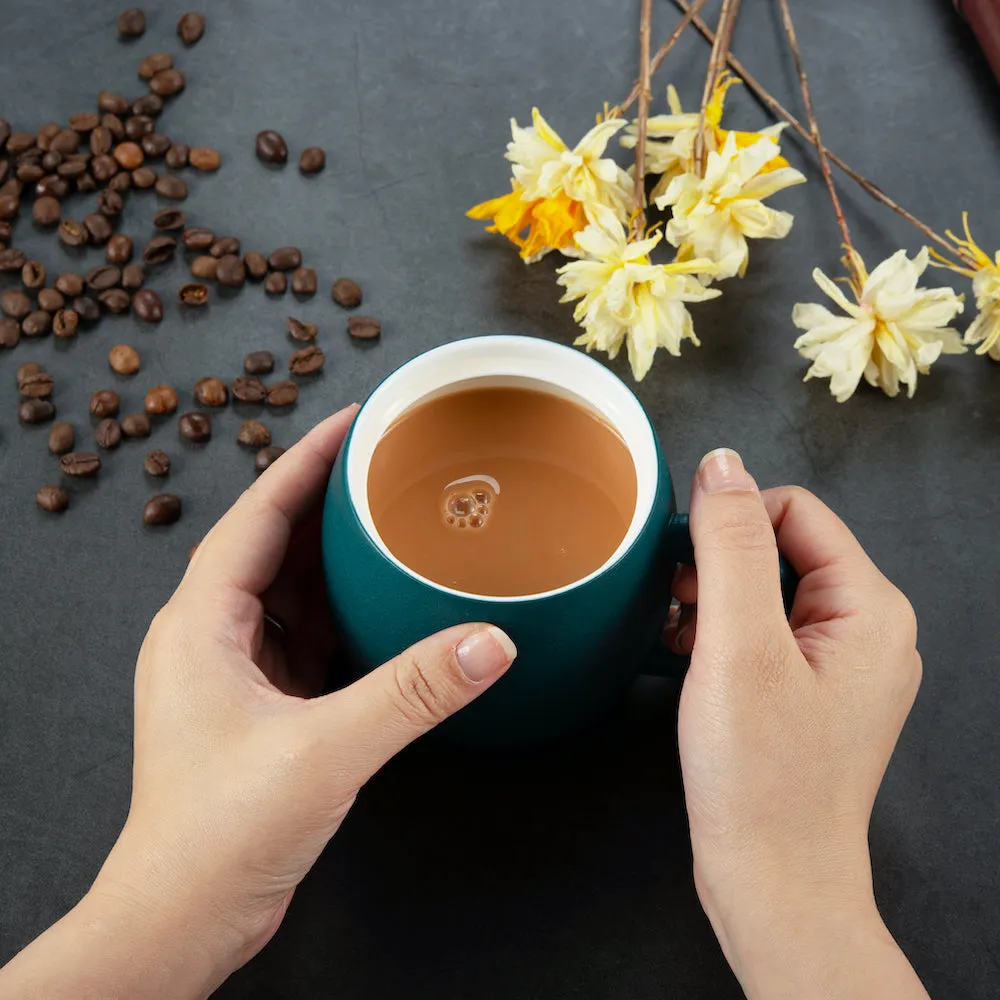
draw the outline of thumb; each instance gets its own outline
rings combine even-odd
[[[698,624],[697,641],[707,641],[731,649],[744,645],[765,626],[785,623],[780,586],[778,552],[774,531],[756,483],[745,469],[739,455],[730,449],[717,449],[704,457],[695,476],[692,493],[690,523],[697,568],[698,590]]]
[[[451,627],[424,639],[344,689],[309,702],[325,731],[335,741],[338,764],[361,784],[403,748],[478,697],[506,672],[516,655],[516,646],[502,630],[489,624],[470,624]]]

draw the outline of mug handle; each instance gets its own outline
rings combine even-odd
[[[678,564],[695,565],[694,552],[690,533],[688,513],[671,513],[667,526],[667,546],[672,560]],[[650,675],[675,678],[683,676],[690,664],[690,656],[676,653],[669,649],[662,641],[658,641],[643,667],[642,672]],[[782,599],[786,616],[790,615],[799,579],[789,562],[779,552],[779,570]]]

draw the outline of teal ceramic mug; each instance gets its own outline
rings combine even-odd
[[[359,410],[330,477],[324,512],[322,547],[328,594],[353,667],[359,674],[381,664],[425,636],[455,623],[487,621],[502,627],[517,644],[518,657],[506,675],[486,693],[443,725],[448,734],[462,742],[484,746],[508,746],[554,739],[590,721],[611,707],[640,672],[682,673],[687,660],[669,653],[660,640],[671,599],[671,582],[677,564],[694,561],[686,515],[676,513],[673,483],[654,429],[636,396],[607,368],[581,352],[548,341],[514,336],[488,336],[450,343],[414,358],[386,378]],[[376,445],[394,420],[420,402],[459,389],[501,385],[524,386],[568,398],[598,413],[624,439],[634,461],[638,494],[632,520],[620,546],[600,568],[575,583],[544,593],[512,597],[492,597],[459,592],[422,577],[395,558],[378,535],[367,499],[368,468]]]

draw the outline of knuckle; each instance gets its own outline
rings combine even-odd
[[[766,551],[774,548],[776,544],[773,529],[762,508],[756,500],[730,504],[708,524],[702,538],[716,548],[727,551]]]
[[[394,685],[394,696],[399,710],[407,721],[417,726],[436,725],[449,715],[446,698],[417,657],[411,653],[404,653],[394,661],[393,677]]]

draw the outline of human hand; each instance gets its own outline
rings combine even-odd
[[[72,923],[72,933],[57,925],[0,973],[3,995],[171,997],[205,996],[266,943],[277,928],[295,888],[339,827],[363,784],[398,751],[469,702],[505,672],[516,652],[505,634],[485,624],[458,625],[424,640],[345,689],[317,697],[334,646],[320,568],[319,532],[325,484],[356,408],[349,408],[321,424],[269,468],[201,542],[175,594],[153,620],[139,655],[135,683],[135,748],[132,803],[122,834]],[[287,624],[287,640],[265,626],[264,609]],[[59,950],[56,978],[42,955]]]
[[[697,601],[697,621],[685,613],[677,645],[694,649],[679,707],[679,743],[698,893],[733,969],[750,997],[922,997],[927,996],[881,922],[874,902],[867,833],[876,793],[919,684],[922,664],[916,649],[916,621],[909,602],[878,570],[845,525],[815,497],[800,488],[779,488],[760,493],[735,452],[717,451],[705,457],[693,484],[690,520],[698,570],[681,571],[674,595],[687,606]],[[778,548],[801,577],[790,619],[784,617],[778,574]]]

